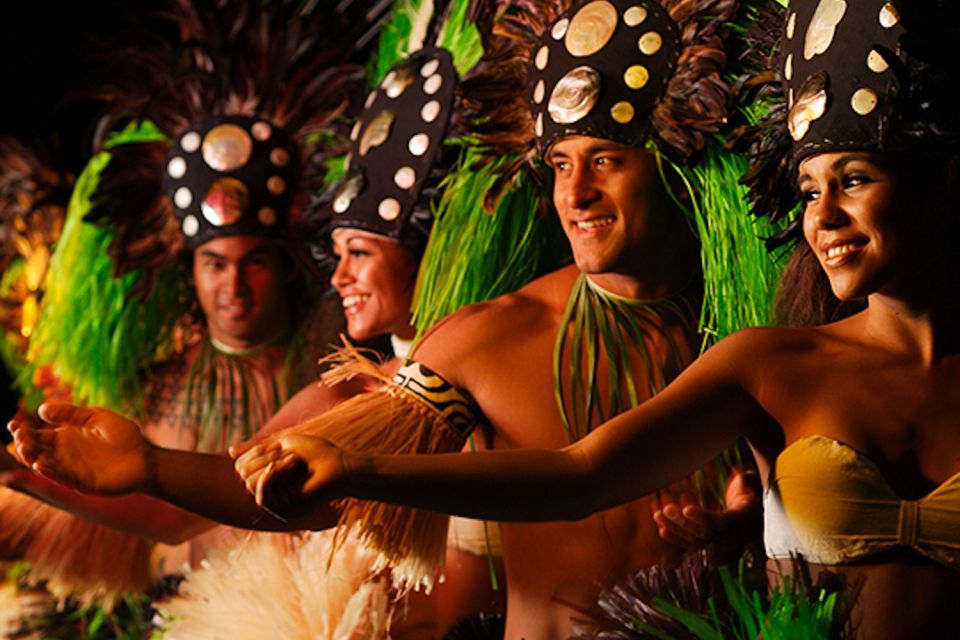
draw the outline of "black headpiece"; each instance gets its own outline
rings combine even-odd
[[[164,174],[164,189],[172,200],[188,249],[192,249],[214,238],[229,235],[255,235],[279,237],[285,228],[300,174],[299,150],[284,130],[263,119],[241,116],[232,116],[214,119],[191,128],[180,136],[167,155]]]
[[[155,125],[158,135],[140,137],[140,141],[109,145],[110,161],[100,175],[87,220],[112,226],[117,232],[108,249],[118,272],[141,271],[139,293],[148,293],[161,272],[178,262],[180,253],[218,236],[244,234],[290,236],[288,222],[308,200],[308,194],[321,186],[324,171],[322,155],[340,151],[324,145],[347,107],[362,97],[362,69],[346,63],[355,52],[355,42],[369,24],[336,5],[305,0],[264,3],[253,0],[224,0],[213,7],[189,0],[169,0],[166,16],[174,21],[180,35],[175,41],[151,29],[139,29],[128,46],[114,45],[102,65],[104,77],[93,92],[108,105],[101,130],[108,133],[131,119]],[[353,2],[350,10],[367,10],[373,1]]]
[[[432,225],[431,198],[436,190],[424,188],[438,181],[434,171],[443,154],[444,141],[453,109],[457,76],[450,53],[443,49],[428,47],[418,51],[394,66],[367,98],[366,107],[351,133],[351,148],[347,172],[330,202],[332,228],[345,227],[358,228],[401,241],[415,249],[422,250]]]
[[[955,38],[960,35],[960,8],[940,0],[889,1],[885,0],[790,0],[771,92],[775,101],[766,120],[745,137],[753,145],[751,169],[743,181],[750,186],[754,213],[779,220],[788,215],[800,200],[795,179],[800,161],[813,154],[851,150],[896,152],[946,148],[957,143],[958,123],[951,84],[960,55]],[[782,233],[770,240],[775,247],[799,234],[799,221],[795,221]]]
[[[593,0],[568,10],[543,33],[535,50],[529,70],[528,88],[536,136],[541,154],[560,138],[572,135],[592,136],[633,146],[642,143],[650,127],[651,119],[677,63],[681,47],[679,27],[659,3],[649,0]]]

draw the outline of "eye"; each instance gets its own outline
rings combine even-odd
[[[855,173],[844,176],[843,181],[843,188],[853,188],[872,183],[874,180],[869,175],[861,173]]]
[[[815,189],[809,188],[801,190],[801,201],[806,204],[815,201],[819,199],[820,195],[820,191]]]
[[[351,248],[353,249],[348,250],[348,254],[352,257],[362,257],[371,255],[371,252],[364,249]]]

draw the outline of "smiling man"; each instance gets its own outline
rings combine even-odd
[[[436,390],[444,381],[461,393],[459,400],[479,411],[481,428],[488,430],[495,448],[561,448],[582,437],[605,419],[648,399],[696,357],[702,341],[697,329],[702,291],[700,245],[683,204],[704,202],[684,187],[682,166],[698,163],[706,138],[730,117],[730,88],[721,77],[726,57],[723,26],[738,19],[738,3],[708,3],[692,12],[687,3],[645,0],[590,0],[565,11],[567,3],[542,3],[535,8],[510,7],[499,27],[510,35],[503,51],[488,47],[485,70],[464,83],[464,101],[476,107],[478,135],[488,132],[493,155],[527,156],[535,147],[553,175],[552,202],[571,247],[575,264],[537,279],[516,292],[460,310],[439,323],[418,343],[394,393],[414,383]],[[651,496],[572,523],[500,523],[508,586],[507,639],[569,638],[573,620],[588,618],[601,587],[661,561],[678,550],[665,542],[652,515],[660,505],[659,496]],[[286,477],[282,435],[241,455],[236,465],[253,493],[275,510],[303,513],[311,499],[296,479],[299,467]],[[726,492],[739,508],[711,521],[722,528],[736,521],[759,528],[757,497],[738,480]],[[265,483],[262,463],[269,458],[280,471]],[[515,145],[505,150],[504,132],[512,133]],[[517,100],[504,105],[505,86]],[[437,414],[454,401],[444,395]],[[322,418],[309,428],[323,434]],[[528,119],[515,117],[528,109]]]
[[[377,434],[394,432],[401,421],[426,423],[423,433],[441,430],[441,423],[462,433],[477,424],[497,448],[563,448],[609,418],[651,397],[698,355],[701,339],[697,329],[702,286],[699,243],[682,203],[704,204],[701,195],[684,189],[683,168],[699,161],[708,137],[730,118],[730,86],[723,80],[726,27],[739,18],[738,2],[705,2],[695,11],[685,2],[642,0],[590,0],[566,11],[568,2],[510,8],[499,27],[513,37],[486,42],[487,63],[462,85],[464,103],[477,107],[478,132],[490,131],[494,155],[528,158],[536,148],[553,173],[552,200],[576,263],[538,279],[516,292],[460,310],[438,324],[421,341],[392,384],[354,400],[350,424],[362,419]],[[574,522],[501,525],[508,587],[507,639],[569,638],[573,619],[589,617],[600,588],[677,552],[663,540],[652,514],[660,505],[656,495]],[[188,492],[189,487],[165,470],[176,468],[176,453],[146,446],[128,447],[89,438],[95,429],[59,429],[43,437],[57,441],[60,476],[91,489],[114,492],[140,490],[165,499]],[[245,453],[236,463],[251,489],[276,512],[297,516],[315,506],[302,485],[302,467],[290,465],[292,456],[273,458],[285,440],[282,433]],[[338,514],[321,508],[300,519],[280,520],[260,511],[253,520],[239,503],[236,510],[254,528],[318,528],[328,526]],[[722,525],[744,516],[759,526],[757,498],[736,481],[728,493],[741,509],[713,522]],[[80,469],[63,455],[72,445],[110,452],[113,467]],[[61,415],[47,414],[52,423],[89,420],[111,433],[116,420],[70,409]],[[304,427],[321,431],[337,408]],[[503,131],[513,133],[519,144],[505,150]],[[369,402],[382,410],[362,416],[358,408]],[[275,462],[265,473],[262,464],[268,458]]]

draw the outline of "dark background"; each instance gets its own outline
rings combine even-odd
[[[82,86],[91,73],[86,61],[99,42],[109,39],[110,35],[128,28],[134,19],[146,18],[159,4],[151,0],[76,0],[72,2],[46,2],[42,0],[1,0],[0,5],[0,135],[13,135],[28,143],[53,144],[55,152],[69,171],[77,174],[89,156],[95,110],[91,103],[66,99],[72,89]],[[10,388],[11,380],[0,366],[0,432],[6,437],[5,423],[14,412],[16,399]]]

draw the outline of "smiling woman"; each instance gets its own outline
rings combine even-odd
[[[419,257],[395,240],[359,229],[342,227],[333,231],[334,253],[337,257],[337,267],[330,281],[341,297],[349,335],[354,340],[363,341],[379,335],[391,335],[406,341],[412,340],[416,332],[411,321],[411,309]]]

